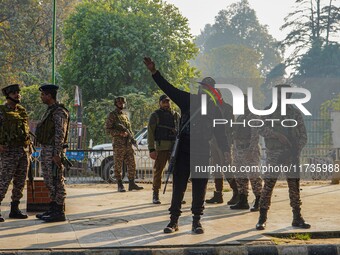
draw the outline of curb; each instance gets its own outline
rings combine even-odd
[[[99,255],[177,255],[181,254],[186,255],[223,255],[227,254],[234,255],[340,255],[340,244],[332,244],[328,245],[295,245],[279,246],[274,245],[260,246],[255,245],[253,246],[228,246],[206,247],[193,247],[173,248],[169,247],[159,248],[153,247],[155,248],[108,248],[70,249],[31,250],[14,250],[0,251],[0,255],[88,255],[92,254]]]

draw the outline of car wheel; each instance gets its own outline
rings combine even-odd
[[[103,168],[101,176],[103,180],[107,181],[107,182],[111,183],[115,181],[114,174],[114,161],[112,160],[108,160],[105,164]]]

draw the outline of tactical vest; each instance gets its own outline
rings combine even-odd
[[[55,124],[53,120],[53,114],[59,107],[63,109],[67,112],[68,117],[67,124],[67,128],[69,125],[69,111],[61,104],[54,104],[48,109],[43,118],[41,122],[37,125],[35,133],[37,142],[40,144],[45,145],[55,145]],[[68,142],[67,141],[67,132],[65,138],[64,143]]]
[[[277,132],[282,134],[286,136],[289,141],[293,144],[294,144],[295,140],[298,139],[298,134],[296,134],[296,130],[298,130],[294,127],[283,127],[279,121],[276,121],[273,128],[271,129],[275,132]],[[280,122],[285,119],[295,119],[295,115],[294,110],[291,106],[287,105],[287,112],[286,116],[281,116],[281,111],[277,110],[268,117],[268,119],[280,119]],[[265,138],[265,140],[266,148],[270,150],[272,149],[285,148],[286,146],[279,142],[278,139],[274,138]]]
[[[17,110],[10,109],[5,105],[0,105],[0,110],[3,116],[3,120],[0,124],[0,144],[3,145],[10,146],[8,147],[27,146],[30,142],[29,129],[28,120],[28,116],[26,111],[24,107],[17,105]]]
[[[155,131],[155,141],[159,141],[164,140],[171,141],[175,140],[177,132],[176,127],[175,118],[175,114],[173,111],[169,111],[159,109],[155,111],[156,115],[157,115],[158,121]]]
[[[251,134],[251,128],[246,124],[245,128],[243,125],[239,124],[238,124],[233,127],[234,128],[233,133],[233,139],[239,142],[239,144],[249,143],[250,142]],[[243,116],[239,116],[236,121],[238,122],[242,122],[245,118],[244,114]]]

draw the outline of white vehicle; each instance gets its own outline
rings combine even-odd
[[[106,181],[111,182],[115,182],[114,173],[114,163],[113,150],[112,143],[103,144],[97,145],[91,149],[96,151],[90,152],[88,159],[90,169],[95,172],[100,176]],[[149,158],[149,153],[147,143],[147,127],[143,127],[135,136],[139,149],[138,151],[134,146],[135,154],[135,158],[137,174],[138,178],[142,178],[146,175],[152,174],[153,160]]]

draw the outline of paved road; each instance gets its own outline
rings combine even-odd
[[[171,186],[165,195],[161,195],[162,205],[155,205],[151,204],[151,186],[145,184],[146,190],[135,192],[117,193],[115,185],[101,184],[94,185],[68,185],[67,190],[68,195],[66,207],[68,221],[60,223],[43,223],[35,218],[33,212],[27,220],[8,220],[10,193],[7,194],[1,208],[6,221],[0,224],[0,250],[9,249],[43,249],[111,247],[145,247],[154,246],[193,245],[198,246],[202,245],[233,244],[238,245],[254,241],[257,242],[270,241],[269,237],[261,235],[266,232],[291,232],[297,230],[290,226],[292,217],[288,196],[288,191],[286,187],[274,189],[272,208],[269,213],[267,229],[263,232],[256,231],[254,227],[258,218],[258,213],[252,213],[242,210],[230,210],[226,204],[214,205],[207,205],[202,223],[206,231],[204,235],[196,235],[191,233],[191,218],[190,209],[191,195],[188,191],[184,199],[188,202],[184,207],[182,216],[179,223],[181,229],[173,234],[164,235],[162,231],[168,222],[168,210],[171,192]],[[313,225],[310,231],[332,231],[340,229],[340,185],[321,184],[316,186],[302,186],[303,215],[306,220]],[[224,194],[225,201],[231,196],[229,192]],[[25,197],[20,207],[25,208]],[[209,191],[208,196],[213,192]]]

